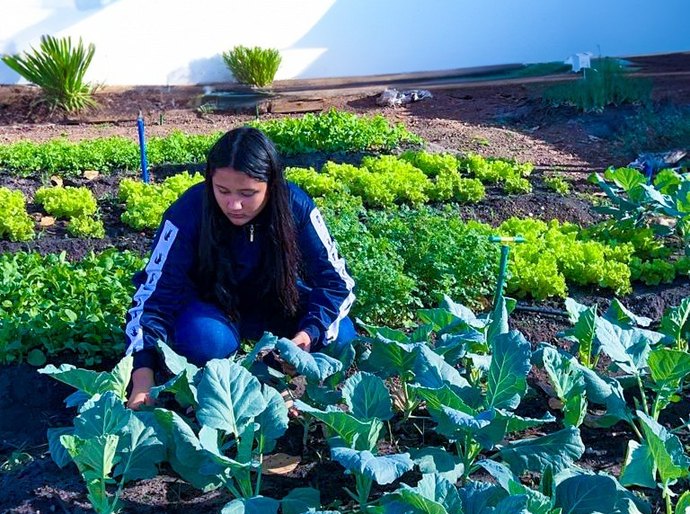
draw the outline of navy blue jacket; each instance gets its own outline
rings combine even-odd
[[[127,354],[134,354],[135,360],[134,367],[155,367],[156,357],[155,347],[157,340],[168,341],[176,317],[181,308],[192,300],[201,296],[195,276],[198,265],[198,251],[205,184],[201,183],[190,188],[166,211],[153,243],[153,248],[148,264],[134,279],[137,288],[126,323]],[[303,269],[298,285],[300,297],[307,299],[297,329],[307,332],[316,346],[327,344],[337,337],[339,323],[348,313],[355,298],[353,291],[354,283],[328,232],[322,217],[311,198],[294,184],[289,184],[290,205],[294,218]],[[255,294],[262,252],[267,251],[270,236],[267,224],[262,222],[269,212],[265,208],[254,220],[240,229],[240,236],[233,239],[233,248],[228,249],[236,281],[240,312],[262,308]]]

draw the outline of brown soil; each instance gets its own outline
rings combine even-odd
[[[546,83],[533,80],[518,82],[430,85],[434,98],[396,108],[378,107],[375,100],[383,87],[372,85],[355,90],[313,90],[300,93],[307,99],[321,98],[324,108],[332,107],[362,114],[380,113],[393,121],[399,121],[429,142],[430,148],[477,153],[535,163],[534,194],[507,197],[500,190],[492,190],[485,201],[461,211],[462,218],[498,223],[514,215],[563,220],[588,225],[597,219],[588,202],[575,194],[563,198],[544,187],[542,178],[556,171],[571,182],[576,192],[596,193],[585,180],[590,171],[627,164],[646,148],[631,149],[625,145],[620,128],[640,107],[629,106],[607,109],[601,114],[579,114],[568,108],[546,108],[538,98]],[[15,452],[27,452],[34,460],[15,469],[0,469],[0,512],[17,513],[60,512],[80,513],[89,511],[83,483],[73,467],[61,470],[49,459],[45,435],[46,428],[67,425],[74,414],[62,407],[62,400],[70,393],[69,389],[23,365],[0,368],[0,465]],[[119,135],[137,139],[135,118],[140,111],[145,115],[148,136],[164,135],[175,129],[190,133],[205,133],[232,128],[254,118],[254,113],[208,113],[197,108],[201,88],[107,88],[97,93],[98,108],[71,120],[37,105],[37,90],[24,86],[0,86],[0,143],[65,137],[72,140]],[[304,455],[302,464],[288,477],[266,480],[264,494],[279,498],[295,487],[311,484],[321,489],[324,505],[336,499],[348,501],[340,487],[350,484],[338,465],[320,458],[329,453],[319,433],[314,433],[304,449],[298,427],[292,427],[279,446],[288,453]],[[133,484],[124,493],[126,513],[184,513],[217,511],[230,498],[223,492],[202,494],[165,471],[158,478]],[[107,202],[103,208],[108,237],[97,242],[69,238],[60,222],[46,231],[35,242],[18,244],[0,240],[0,252],[26,250],[45,252],[65,251],[73,257],[110,247],[147,251],[152,234],[135,232],[119,224],[120,206]],[[659,105],[690,106],[690,53],[635,59],[642,72],[654,80],[653,96]],[[583,464],[593,469],[617,473],[630,433],[616,426],[610,437],[601,437],[601,432],[583,430],[587,450]],[[557,342],[556,333],[567,326],[567,320],[556,312],[564,307],[559,300],[537,304],[543,311],[517,311],[512,322],[533,342]],[[659,320],[664,309],[690,295],[690,285],[680,280],[673,284],[655,288],[638,286],[623,302],[638,314]],[[9,185],[31,194],[41,185],[41,178],[19,179],[0,172],[0,186]],[[88,183],[101,199],[116,192],[118,178],[102,176]],[[591,289],[570,291],[580,301],[605,305],[610,295]],[[529,376],[534,393],[535,416],[543,414],[547,406],[538,375]],[[292,158],[290,164],[314,165],[326,160],[354,159],[350,156],[314,155]],[[400,440],[415,445],[414,437],[406,433]],[[285,98],[300,97],[283,86]],[[34,204],[29,206],[34,214],[40,211]],[[266,113],[261,117],[270,118],[279,115]],[[154,170],[161,176],[169,170]]]

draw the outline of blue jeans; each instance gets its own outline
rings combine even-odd
[[[276,336],[292,338],[297,330],[297,320],[280,320],[272,326],[266,326],[254,320],[235,323],[231,321],[216,305],[198,300],[194,300],[182,308],[175,322],[173,343],[172,347],[176,353],[183,355],[193,364],[201,366],[210,360],[216,358],[225,358],[236,352],[239,347],[241,339],[259,339],[265,330],[272,331]],[[338,347],[342,345],[349,345],[356,336],[354,326],[350,318],[346,317],[340,321],[338,337],[329,344]]]

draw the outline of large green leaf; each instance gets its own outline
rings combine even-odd
[[[559,483],[556,490],[554,506],[562,508],[563,514],[591,514],[597,512],[605,513],[614,511],[617,500],[617,492],[615,482],[608,477],[596,475],[581,475],[568,478]]]
[[[436,475],[425,475],[417,484],[415,490],[423,496],[433,500],[443,505],[448,512],[453,513],[462,511],[460,498],[456,488],[452,483],[440,476]]]
[[[621,385],[615,379],[597,374],[595,371],[581,365],[572,359],[571,364],[583,374],[586,386],[586,396],[589,402],[599,405],[604,405],[606,408],[605,414],[596,420],[597,426],[604,427],[610,427],[622,419],[632,424],[633,420],[632,412],[627,405]]]
[[[537,491],[530,489],[524,485],[517,481],[510,481],[508,491],[511,496],[524,496],[526,500],[525,506],[529,514],[553,514],[552,503],[551,498]]]
[[[690,298],[686,298],[681,301],[679,305],[668,310],[662,318],[660,331],[673,341],[673,345],[677,348],[684,348],[687,344],[686,340],[688,328],[688,321],[690,318]]]
[[[300,514],[307,513],[311,509],[318,509],[320,506],[320,492],[316,489],[308,487],[304,487],[302,488],[293,488],[281,501],[281,510],[282,514]]]
[[[262,393],[267,406],[254,420],[260,425],[256,437],[261,441],[263,452],[272,452],[276,440],[284,434],[288,427],[288,409],[282,396],[273,388],[264,384],[263,386]]]
[[[390,394],[382,379],[375,375],[362,372],[357,372],[346,380],[342,390],[343,399],[347,405],[352,415],[356,418],[363,421],[367,421],[375,419],[388,420],[393,416]]]
[[[495,408],[515,409],[519,405],[521,398],[526,391],[527,385],[526,378],[531,368],[530,359],[531,347],[522,334],[516,331],[512,331],[506,334],[502,334],[490,340],[493,356],[489,371],[486,402],[487,406]]]
[[[581,457],[585,450],[578,429],[573,426],[554,433],[531,439],[520,440],[509,444],[499,452],[502,459],[510,465],[511,469],[517,476],[528,470],[541,473],[550,464],[555,472],[568,467],[575,461]]]
[[[643,327],[648,327],[651,323],[652,319],[642,316],[638,316],[624,306],[618,299],[614,298],[608,308],[604,313],[603,317],[615,324],[625,328],[636,326]]]
[[[589,307],[580,304],[568,297],[565,302],[573,327],[563,332],[561,335],[577,344],[577,353],[582,363],[589,367],[594,356],[595,325],[595,321],[597,317],[597,309],[596,305]]]
[[[112,392],[107,392],[102,395],[96,395],[86,402],[82,407],[80,414],[74,419],[75,435],[83,439],[87,439],[103,435],[112,434],[121,434],[125,426],[129,423],[130,419],[133,415],[131,411],[127,409],[119,398]]]
[[[167,344],[162,341],[158,341],[157,344],[159,349],[162,354],[164,363],[166,367],[173,375],[177,375],[181,373],[185,373],[190,383],[193,383],[194,379],[201,370],[200,368],[190,362],[183,356],[174,352]]]
[[[114,476],[122,476],[123,483],[133,480],[153,478],[158,474],[157,464],[165,459],[165,448],[153,426],[147,426],[134,414],[125,428],[118,449],[122,456],[114,471]]]
[[[396,502],[400,502],[413,508],[415,513],[432,514],[463,514],[461,501],[456,488],[452,483],[438,475],[424,475],[415,488],[404,484],[391,496]],[[409,512],[408,509],[402,512]]]
[[[378,440],[378,436],[383,426],[382,422],[376,419],[368,421],[360,421],[348,413],[342,411],[336,406],[328,406],[325,411],[316,409],[297,399],[294,406],[300,411],[310,415],[320,421],[324,423],[342,439],[346,446],[358,450],[374,450]]]
[[[414,467],[414,463],[410,458],[409,453],[374,456],[369,450],[359,451],[343,447],[331,448],[331,457],[346,469],[356,474],[364,476],[381,485],[389,484],[401,477],[404,473],[410,470]]]
[[[633,440],[629,440],[627,449],[620,476],[620,480],[621,484],[627,487],[636,485],[651,488],[656,488],[656,466],[648,444],[644,442],[641,444]]]
[[[260,355],[266,352],[273,350],[277,344],[278,338],[269,332],[264,332],[261,339],[257,342],[249,353],[242,359],[241,363],[245,368],[250,369],[252,365],[256,362]]]
[[[111,472],[118,459],[116,453],[118,442],[118,436],[113,434],[109,434],[88,439],[84,439],[71,435],[62,435],[60,439],[82,474],[87,481],[92,480],[98,480],[109,481]]]
[[[49,449],[51,457],[56,464],[61,468],[70,463],[71,459],[66,449],[62,444],[60,438],[63,435],[73,435],[74,430],[73,427],[61,427],[57,428],[49,428],[47,432]]]
[[[656,383],[662,385],[667,384],[677,388],[683,379],[690,373],[690,354],[684,351],[676,350],[665,348],[657,348],[651,352],[648,361],[649,366],[652,378]]]
[[[461,462],[459,457],[449,452],[444,448],[438,447],[426,446],[418,449],[413,448],[409,450],[410,455],[422,474],[437,474],[454,484],[464,472],[464,466]]]
[[[637,169],[626,167],[619,168],[610,168],[605,171],[604,178],[614,181],[615,184],[626,192],[629,193],[635,188],[646,184],[646,177]]]
[[[624,328],[603,318],[597,318],[595,330],[597,341],[602,349],[620,369],[631,375],[641,375],[647,366],[647,361],[652,345],[657,343],[663,338],[662,334],[643,329],[633,328]]]
[[[127,397],[126,390],[130,378],[133,360],[131,355],[122,359],[116,366],[112,372],[98,372],[91,370],[81,369],[69,364],[62,364],[58,369],[52,364],[38,370],[39,373],[46,374],[91,396],[104,393],[108,391],[114,392],[123,402]]]
[[[460,394],[465,390],[457,391],[444,384],[441,388],[432,388],[414,385],[410,388],[416,397],[426,402],[427,410],[433,415],[443,416],[443,407],[447,407],[464,412],[466,414],[474,416],[478,413],[478,410],[470,406]]]
[[[506,433],[521,432],[531,428],[543,426],[545,424],[556,422],[556,418],[551,413],[547,412],[544,414],[542,418],[530,418],[516,415],[514,412],[498,410],[496,413],[496,420],[506,420]]]
[[[685,491],[680,497],[677,502],[675,510],[675,514],[690,514],[690,491]]]
[[[578,427],[584,419],[587,405],[585,393],[586,389],[584,375],[578,368],[572,365],[569,357],[561,354],[554,348],[544,346],[542,356],[542,362],[556,394],[563,404],[564,420],[564,425]]]
[[[509,495],[507,492],[497,485],[478,481],[469,481],[458,491],[462,504],[463,514],[484,514],[489,512],[493,513],[496,505]]]
[[[167,459],[172,467],[183,479],[191,484],[196,488],[205,491],[217,488],[221,484],[220,478],[203,474],[201,470],[207,468],[211,460],[207,452],[203,449],[199,439],[188,424],[177,414],[171,411],[163,409],[155,409],[154,415],[159,424],[168,435]]]
[[[528,510],[527,506],[528,504],[528,499],[526,495],[516,495],[507,497],[499,501],[497,505],[492,509],[492,514],[535,514]]]
[[[232,500],[232,501],[225,505],[221,511],[221,514],[277,514],[280,504],[277,500],[271,498],[260,496],[256,496],[251,498],[244,498]]]
[[[438,432],[453,440],[458,440],[468,436],[474,437],[481,429],[489,426],[495,417],[495,410],[490,410],[481,412],[475,415],[470,415],[458,410],[453,409],[442,405],[440,413],[435,411],[433,418],[439,424],[434,428]]]
[[[450,365],[439,355],[430,348],[425,345],[421,345],[415,349],[416,357],[414,364],[414,369],[415,381],[422,386],[433,388],[439,388],[446,384],[460,388],[469,388],[470,384],[467,381],[456,368]]]
[[[690,458],[685,454],[683,446],[679,438],[643,412],[637,410],[637,415],[643,430],[647,445],[657,467],[658,472],[662,482],[670,481],[690,476]]]
[[[303,350],[290,340],[286,338],[280,338],[276,344],[276,349],[279,353],[281,358],[294,367],[300,375],[304,375],[309,382],[321,382],[330,376],[338,372],[342,369],[342,363],[338,360],[323,353],[313,353]]]
[[[105,485],[113,482],[110,477],[113,467],[118,463],[117,448],[119,439],[117,435],[108,434],[85,439],[72,435],[62,435],[60,440],[76,464],[87,486],[88,493],[87,497],[97,512],[109,513],[117,511],[117,501],[111,506]]]
[[[371,342],[371,351],[367,358],[359,363],[360,368],[366,371],[370,371],[375,373],[383,378],[396,375],[403,376],[412,372],[415,360],[417,359],[416,348],[425,343],[419,343],[409,344],[396,341],[377,338]]]
[[[247,424],[253,422],[254,417],[261,413],[266,407],[266,402],[261,392],[261,386],[258,380],[243,367],[226,359],[214,359],[209,362],[204,369],[203,375],[198,387],[199,403],[197,417],[202,424],[220,430],[238,437],[244,430]]]
[[[170,379],[160,386],[155,386],[150,390],[149,395],[152,399],[157,399],[161,393],[165,392],[173,394],[180,405],[184,409],[190,406],[194,408],[198,405],[197,394],[197,387],[191,383],[186,372],[181,372]]]

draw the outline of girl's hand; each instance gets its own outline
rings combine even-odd
[[[311,339],[309,335],[304,331],[300,331],[291,339],[293,343],[304,351],[309,352],[311,345]],[[296,369],[292,366],[281,360],[280,360],[284,373],[289,376],[293,377],[297,375]]]
[[[309,335],[303,331],[299,331],[291,340],[299,347],[303,350],[309,352],[311,345],[311,339]]]
[[[148,368],[140,368],[133,371],[132,376],[132,389],[127,403],[127,407],[133,410],[138,410],[143,405],[154,405],[154,400],[150,398],[149,394],[151,389],[155,384],[154,373],[152,369]]]

